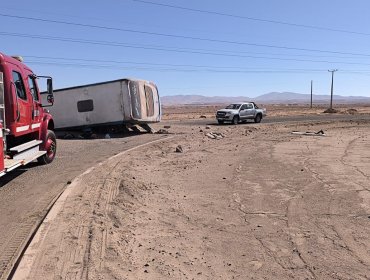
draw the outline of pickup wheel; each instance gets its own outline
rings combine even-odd
[[[224,121],[222,120],[218,120],[218,124],[221,124],[219,125],[224,124]]]
[[[51,163],[54,159],[55,158],[57,145],[56,144],[56,137],[53,131],[49,130],[47,132],[46,138],[45,142],[46,140],[45,146],[46,154],[39,158],[38,157],[38,162],[42,164],[47,164]]]
[[[256,123],[260,123],[262,119],[262,115],[261,114],[257,114],[255,118],[254,119],[255,124]]]
[[[234,116],[232,120],[232,124],[235,125],[237,125],[239,121],[239,116]]]

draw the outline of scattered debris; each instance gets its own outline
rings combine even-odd
[[[209,132],[211,133],[207,133],[206,136],[211,139],[214,139],[219,140],[224,138],[225,137],[222,133],[214,132]]]
[[[200,118],[208,118],[204,115],[201,115]]]
[[[155,133],[158,134],[169,134],[168,130],[164,129],[160,129]]]
[[[359,112],[355,109],[351,108],[346,110],[345,109],[344,114],[348,114],[353,115],[357,114]]]
[[[183,149],[181,145],[179,145],[177,146],[175,151],[177,152],[175,153],[183,153]]]
[[[305,132],[293,131],[290,133],[298,135],[311,136],[326,136],[326,135],[323,130],[321,130],[317,132]]]
[[[323,113],[338,113],[339,111],[335,109],[331,108],[326,109]]]
[[[251,128],[246,129],[244,135],[247,135],[254,132],[254,131],[258,130],[258,129],[254,127],[249,127]]]
[[[70,133],[66,133],[61,137],[64,139],[73,139],[76,137],[72,134]]]
[[[171,128],[171,126],[169,125],[165,125],[164,128],[167,129]]]
[[[207,129],[211,129],[211,127],[209,126],[204,127]]]

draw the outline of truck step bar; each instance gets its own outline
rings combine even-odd
[[[18,167],[23,166],[42,156],[47,153],[45,152],[47,151],[40,151],[40,147],[38,146],[43,142],[39,140],[33,140],[18,146],[14,147],[13,146],[10,150],[13,154],[13,155],[11,159],[7,158],[4,159],[4,170],[0,172],[0,177],[13,170]]]
[[[28,157],[20,159],[4,159],[5,168],[6,169],[1,172],[0,173],[0,177],[17,168],[21,166],[27,165],[29,163],[46,154],[46,151],[37,151]]]
[[[22,165],[22,160],[6,159],[4,160],[5,168],[5,172],[8,172]]]
[[[40,145],[43,142],[40,140],[32,140],[32,141],[25,143],[21,145],[17,146],[11,148],[10,151],[19,153],[32,148]]]
[[[24,159],[23,161],[23,165],[25,165],[31,162],[44,155],[45,153],[46,155],[46,151],[39,151],[33,154],[33,155],[29,157]]]

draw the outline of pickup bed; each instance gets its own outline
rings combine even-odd
[[[240,122],[245,122],[248,120],[254,120],[255,123],[259,123],[266,115],[266,109],[260,108],[253,102],[241,102],[239,103],[234,103],[229,105],[224,109],[218,110],[216,114],[216,118],[219,124],[223,124],[225,122],[230,122],[233,124],[237,124]]]

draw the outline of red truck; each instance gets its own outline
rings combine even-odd
[[[53,95],[52,78],[47,76],[37,76],[23,62],[22,57],[13,57],[0,53],[0,154],[0,177],[14,169],[24,165],[37,159],[41,164],[47,164],[52,162],[56,153],[56,138],[54,132],[54,122],[52,116],[45,107],[52,106],[54,100]],[[40,91],[36,81],[41,78],[47,79],[48,104],[42,104],[41,100]]]

